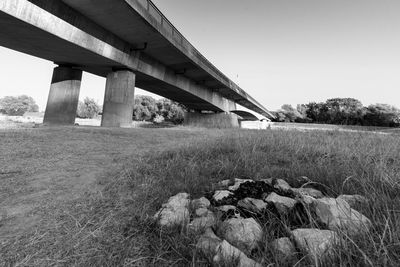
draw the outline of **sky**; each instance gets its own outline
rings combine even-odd
[[[219,69],[248,93],[270,110],[277,110],[284,104],[307,103],[313,101],[324,101],[329,98],[338,97],[350,97],[358,99],[365,105],[377,103],[386,103],[400,107],[400,0],[204,0],[155,0],[153,1],[182,34],[205,56]],[[0,76],[2,80],[0,96],[26,94],[33,96],[43,110],[45,106],[53,67],[52,63],[0,47]],[[80,98],[87,96],[95,99],[102,104],[106,79],[85,73],[83,77]],[[138,95],[145,92],[138,90]]]

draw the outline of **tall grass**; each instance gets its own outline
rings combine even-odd
[[[289,180],[299,176],[306,176],[327,186],[331,195],[348,194],[362,194],[370,200],[370,205],[359,210],[373,221],[373,230],[363,238],[349,237],[343,245],[336,250],[336,259],[328,263],[332,265],[353,266],[398,266],[400,259],[400,142],[399,136],[368,133],[325,131],[240,131],[220,131],[220,137],[214,138],[206,137],[188,142],[158,154],[151,154],[135,159],[114,178],[101,180],[105,190],[97,194],[88,194],[87,199],[69,203],[60,211],[39,231],[17,239],[7,245],[6,261],[16,263],[26,262],[32,265],[59,265],[146,266],[150,265],[163,266],[200,266],[208,264],[194,249],[195,238],[178,228],[167,231],[159,229],[152,220],[152,215],[170,196],[179,192],[188,192],[194,197],[198,197],[212,190],[212,184],[218,181],[235,177],[245,177],[257,179],[273,177]],[[279,235],[279,221],[271,221],[266,227],[265,243]],[[281,261],[266,247],[257,256],[265,265]],[[303,267],[311,263],[304,259],[296,264]],[[280,265],[291,265],[297,262],[280,262]],[[21,251],[12,258],[12,251]]]

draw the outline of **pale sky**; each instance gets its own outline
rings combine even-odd
[[[321,101],[335,97],[352,97],[361,100],[364,105],[375,103],[385,103],[400,106],[400,0],[204,0],[155,0],[154,3],[194,46],[225,74],[266,107],[271,110],[275,110],[285,103],[294,104]],[[52,63],[0,47],[0,76],[2,80],[0,96],[26,94],[33,96],[43,110],[45,106],[53,67]],[[81,98],[88,96],[96,99],[102,105],[105,83],[105,79],[85,73],[82,83]]]

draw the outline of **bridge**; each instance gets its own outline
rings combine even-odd
[[[200,121],[208,125],[223,124],[235,126],[237,120],[233,112],[238,104],[266,117],[274,117],[270,112],[242,89],[228,78],[204,57],[166,18],[150,0],[1,0],[0,5],[0,45],[8,48],[51,61],[58,65],[54,70],[45,115],[44,124],[74,124],[83,70],[106,78],[105,93],[103,109],[102,126],[111,127],[123,127],[131,122],[133,110],[135,86],[183,104],[192,111],[186,114],[186,121]]]

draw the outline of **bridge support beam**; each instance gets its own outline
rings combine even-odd
[[[189,126],[195,127],[214,128],[239,128],[239,122],[238,118],[239,118],[236,114],[230,113],[204,113],[190,112],[186,112],[184,118],[184,125]]]
[[[101,126],[104,127],[128,127],[132,122],[134,103],[135,79],[135,75],[132,71],[128,70],[119,70],[108,74],[106,84],[105,94],[103,108],[103,112]]]
[[[79,97],[82,75],[82,70],[75,69],[69,66],[61,66],[54,68],[51,85],[46,108],[44,118],[44,125],[74,125],[75,121]]]

